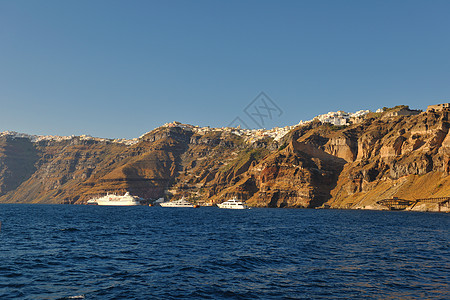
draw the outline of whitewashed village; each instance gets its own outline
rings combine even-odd
[[[363,121],[365,116],[372,112],[369,110],[361,110],[351,113],[342,111],[332,112],[319,115],[310,120],[302,121],[295,125],[280,127],[275,127],[271,129],[246,129],[239,126],[235,127],[226,127],[216,128],[207,126],[203,127],[180,123],[176,121],[164,124],[162,127],[179,127],[188,130],[192,130],[195,134],[203,135],[212,132],[217,132],[230,133],[245,137],[245,141],[250,144],[267,137],[272,138],[276,141],[279,140],[296,127],[306,125],[314,121],[319,121],[322,123],[328,123],[335,126],[348,126],[352,124],[357,124]],[[130,139],[112,139],[93,137],[89,135],[82,135],[78,136],[72,135],[68,136],[46,135],[31,135],[23,133],[19,133],[14,131],[5,131],[0,133],[0,137],[7,136],[15,138],[28,138],[31,142],[50,141],[59,141],[70,140],[76,138],[82,140],[91,140],[100,142],[117,143],[128,145],[133,145],[139,142],[148,132],[145,133],[138,138]],[[379,108],[375,113],[382,113],[386,111],[383,117],[388,117],[416,115],[422,112],[421,110],[412,110],[407,106],[403,105],[396,109]],[[428,106],[426,112],[437,111],[445,109],[450,109],[450,103],[445,103]]]

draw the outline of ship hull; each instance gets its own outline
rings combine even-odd
[[[246,209],[248,208],[247,206],[233,205],[235,206],[226,205],[218,204],[216,205],[220,208],[227,209]]]
[[[114,195],[107,195],[99,198],[95,198],[87,201],[87,204],[91,204],[103,206],[135,206],[140,205],[140,200],[143,200],[142,199],[136,196],[132,196],[127,192],[126,194],[122,196]]]
[[[248,206],[244,203],[243,202],[236,199],[231,199],[229,200],[219,204],[217,204],[218,207],[222,209],[248,209]]]
[[[163,207],[171,207],[184,208],[182,207],[189,208],[194,208],[195,206],[191,203],[187,201],[183,198],[182,199],[170,202],[164,202],[160,203],[160,206]]]
[[[111,201],[105,200],[103,201],[97,201],[97,205],[102,206],[135,206],[140,205],[140,204],[134,201]]]
[[[163,207],[176,207],[180,208],[184,207],[192,208],[195,206],[193,205],[176,205],[175,203],[175,205],[168,203],[160,203],[160,206]]]

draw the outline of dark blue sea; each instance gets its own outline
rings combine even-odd
[[[450,299],[450,247],[449,242],[450,214],[409,212],[277,209],[225,210],[212,207],[195,209],[189,208],[78,206],[65,205],[0,205],[0,299]]]

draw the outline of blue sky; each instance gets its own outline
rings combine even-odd
[[[0,0],[0,131],[11,130],[35,134],[76,135],[81,134],[113,138],[132,138],[161,125],[175,120],[196,125],[218,127],[225,126],[238,116],[250,127],[259,127],[245,114],[244,110],[263,90],[283,112],[264,125],[268,127],[291,125],[329,111],[343,110],[352,111],[404,104],[417,109],[425,109],[427,105],[450,101],[450,1],[213,1],[58,1]]]

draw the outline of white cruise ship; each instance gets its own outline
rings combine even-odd
[[[98,198],[94,198],[87,201],[87,204],[93,204],[105,206],[131,206],[140,205],[141,198],[137,196],[133,196],[128,192],[126,192],[125,195],[121,196],[113,194],[108,194],[105,196]]]
[[[219,208],[230,209],[248,209],[249,207],[243,202],[234,198],[217,205]]]
[[[184,196],[183,198],[175,201],[165,202],[160,203],[160,206],[163,207],[196,207],[193,204],[185,200]]]

